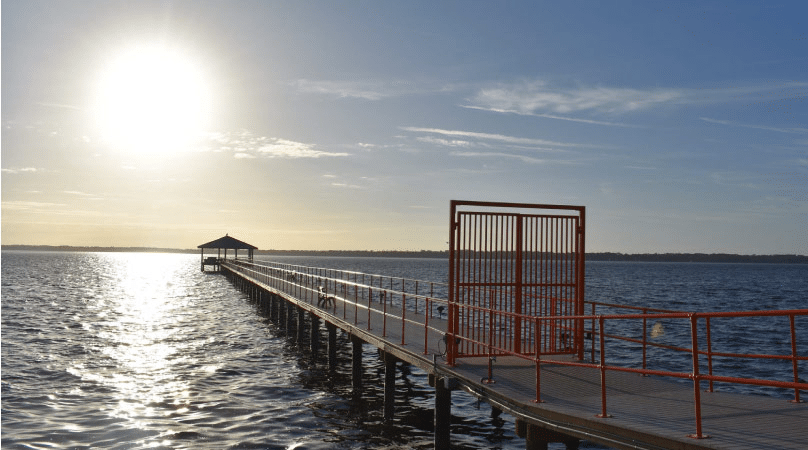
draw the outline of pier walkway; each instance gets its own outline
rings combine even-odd
[[[443,284],[328,269],[246,260],[221,260],[221,270],[267,309],[274,321],[296,327],[302,343],[307,322],[313,351],[318,347],[321,323],[328,329],[329,365],[336,363],[337,328],[351,336],[353,389],[361,389],[362,343],[378,347],[385,361],[384,418],[393,418],[396,362],[404,361],[425,370],[435,390],[435,448],[449,449],[452,389],[463,389],[516,419],[517,434],[525,437],[527,449],[546,449],[549,442],[563,442],[568,449],[577,448],[581,438],[616,448],[671,449],[807,449],[808,406],[799,398],[808,385],[799,375],[808,371],[805,349],[808,310],[732,312],[685,312],[585,302],[585,210],[582,206],[450,201],[448,283]],[[761,331],[748,341],[763,348],[740,347],[724,332],[728,327]],[[778,397],[721,392],[725,387],[761,386]],[[249,248],[228,237],[200,246],[204,271],[204,248]],[[750,360],[758,361],[756,370],[743,364]],[[673,339],[658,340],[663,333]]]
[[[694,314],[648,310],[603,314],[610,305],[588,304],[592,314],[536,317],[533,330],[544,329],[543,322],[559,324],[571,320],[592,325],[580,333],[587,345],[571,352],[543,352],[542,332],[520,344],[530,350],[503,352],[497,342],[501,337],[486,324],[514,325],[490,314],[480,314],[472,325],[479,329],[473,339],[450,333],[448,287],[442,284],[351,272],[278,263],[228,260],[222,262],[222,271],[266,308],[273,320],[296,325],[300,337],[305,327],[311,327],[311,347],[317,348],[321,322],[328,331],[329,365],[335,362],[336,329],[349,334],[354,345],[354,388],[361,388],[361,343],[368,343],[380,349],[385,358],[385,419],[394,415],[393,387],[396,361],[405,361],[427,372],[435,389],[435,448],[449,448],[450,397],[452,389],[464,389],[495,408],[517,417],[517,432],[526,438],[527,448],[546,448],[548,442],[565,442],[568,448],[577,448],[579,438],[616,448],[681,449],[804,449],[808,444],[805,432],[808,421],[808,406],[800,401],[800,390],[808,390],[808,384],[799,379],[798,369],[808,358],[798,355],[795,328],[808,326],[808,310]],[[790,341],[791,355],[754,355],[793,367],[793,378],[784,380],[767,380],[722,376],[712,373],[713,359],[744,356],[711,349],[710,322],[751,316],[780,321],[783,325],[779,338]],[[694,337],[690,348],[668,348],[673,352],[685,352],[693,363],[688,371],[652,369],[645,359],[650,346],[651,320],[682,321]],[[713,391],[713,383],[735,383],[772,386],[794,394],[791,399]],[[631,346],[643,359],[639,368],[610,359],[611,343]],[[460,340],[473,340],[480,345],[488,344],[488,357],[472,356]],[[616,333],[629,329],[615,324],[629,321],[642,325],[642,332],[620,338]],[[557,345],[571,345],[564,330],[552,332]]]

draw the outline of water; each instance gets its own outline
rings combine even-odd
[[[234,448],[289,449],[362,448],[432,448],[432,393],[423,373],[413,368],[399,372],[395,420],[390,425],[382,423],[382,382],[384,368],[372,347],[365,345],[365,389],[360,399],[351,396],[350,347],[341,334],[338,371],[330,377],[323,357],[315,360],[257,311],[256,306],[219,275],[199,272],[199,255],[111,253],[2,252],[2,448]],[[587,266],[587,299],[674,309],[720,310],[805,308],[808,287],[808,266],[629,263],[592,263]],[[490,408],[461,391],[453,395],[452,443],[454,448],[523,449],[525,442],[513,433],[513,417],[490,418]],[[447,261],[385,258],[285,258],[285,262],[386,274],[445,282]],[[723,330],[729,343],[751,338],[746,327],[761,327],[753,323]],[[801,326],[797,341],[808,346],[807,326]],[[667,324],[666,340],[676,337],[675,326]],[[771,349],[783,346],[781,337],[771,340]],[[775,390],[754,392],[765,395],[786,395]]]

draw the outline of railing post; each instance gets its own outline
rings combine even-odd
[[[536,351],[535,363],[536,371],[535,369],[536,377],[536,398],[534,399],[534,403],[542,403],[541,396],[541,344],[542,346],[541,337],[541,332],[537,330],[536,335],[536,344],[535,353]],[[535,323],[536,329],[539,330],[539,318],[535,317]]]
[[[402,293],[402,317],[401,322],[402,320],[401,331],[401,344],[402,346],[406,345],[405,340],[405,335],[406,313],[406,293]]]
[[[604,320],[603,316],[598,317],[600,332],[600,366],[599,364],[601,380],[601,395],[602,409],[600,414],[596,415],[596,417],[603,418],[607,418],[612,417],[607,413],[606,404],[606,377],[605,354],[605,343]]]
[[[642,347],[642,366],[643,370],[647,369],[647,315],[648,313],[647,308],[643,308],[643,327],[642,342],[643,340]]]
[[[595,341],[594,343],[595,335],[595,321],[596,307],[594,303],[591,304],[592,308],[591,317],[592,315],[591,324],[591,329],[590,333],[591,341],[591,362],[594,363],[595,361]]]
[[[431,305],[430,299],[428,296],[425,300],[425,304],[424,335],[424,348],[423,353],[424,355],[428,354],[428,329],[429,317],[431,314]]]
[[[790,327],[791,341],[792,353],[793,377],[795,383],[799,383],[799,376],[797,354],[797,349],[795,327],[795,316],[792,312],[790,315],[789,313]],[[801,403],[800,396],[800,389],[795,387],[795,398],[790,402],[797,403]]]
[[[698,343],[697,323],[698,317],[694,314],[690,314],[692,346],[692,362],[693,366],[692,371],[692,375],[694,386],[694,399],[696,426],[696,434],[687,435],[689,437],[699,439],[708,438],[709,436],[704,435],[702,432],[700,394],[700,376],[699,372]]]
[[[713,375],[712,360],[711,334],[711,324],[709,316],[705,318],[706,328],[707,353],[708,363],[708,373],[711,377]],[[709,392],[714,392],[714,383],[711,378],[709,381]]]

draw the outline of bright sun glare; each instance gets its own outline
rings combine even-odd
[[[210,92],[201,67],[181,52],[161,45],[145,45],[131,48],[116,55],[104,69],[96,86],[95,117],[102,139],[114,147],[133,152],[150,154],[179,152],[187,149],[200,138],[206,127],[210,110]]]

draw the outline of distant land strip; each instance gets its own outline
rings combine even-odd
[[[648,253],[630,254],[614,252],[597,252],[585,254],[587,261],[644,262],[688,262],[711,263],[768,263],[791,264],[808,264],[808,255],[779,254],[775,255],[749,255],[718,253]],[[325,251],[303,250],[257,250],[254,255],[261,256],[273,255],[280,256],[316,256],[339,257],[387,257],[410,258],[448,258],[448,251],[433,251],[429,250],[409,251],[383,250],[379,251],[365,250],[329,250]],[[199,253],[199,249],[178,249],[143,247],[114,247],[68,246],[18,245],[2,245],[2,251],[55,251],[78,252],[142,252],[165,253]]]

